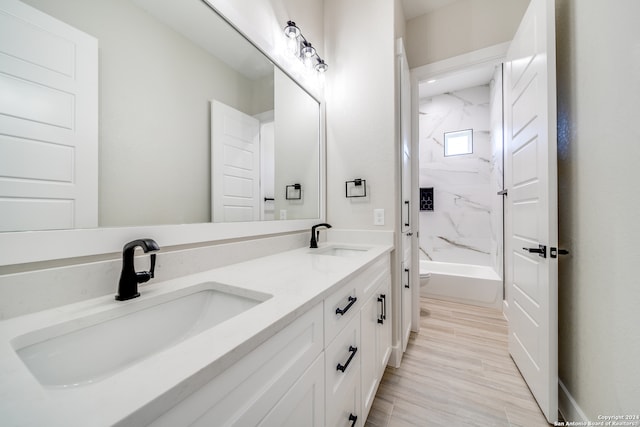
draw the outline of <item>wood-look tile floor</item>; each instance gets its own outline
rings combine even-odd
[[[501,426],[544,427],[548,425],[508,352],[507,324],[500,311],[462,304],[431,299],[421,298],[421,328],[419,333],[412,333],[400,368],[387,367],[366,423],[364,427],[449,426]]]

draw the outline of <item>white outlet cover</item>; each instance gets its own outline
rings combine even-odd
[[[374,225],[383,226],[385,221],[384,216],[384,209],[374,209]]]

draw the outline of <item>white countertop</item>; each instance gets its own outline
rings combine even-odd
[[[202,386],[323,299],[341,285],[382,255],[393,250],[392,244],[364,244],[369,250],[358,256],[344,257],[318,254],[317,250],[303,248],[277,254],[167,281],[157,278],[140,287],[141,297],[120,303],[109,295],[7,320],[0,322],[0,424],[4,426],[81,426],[137,425],[159,406],[166,410]],[[11,344],[14,338],[50,325],[83,317],[124,304],[189,287],[204,282],[217,282],[272,295],[273,297],[241,314],[167,349],[150,356],[106,378],[90,384],[66,388],[52,388],[41,385],[18,357]],[[319,246],[358,246],[357,244],[332,242]],[[156,414],[150,416],[149,421],[155,418]]]

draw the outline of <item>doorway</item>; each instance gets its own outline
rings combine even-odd
[[[504,298],[504,220],[503,197],[499,194],[503,189],[503,115],[502,64],[509,44],[507,43],[412,70],[414,89],[414,130],[419,146],[419,179],[420,195],[419,241],[420,263],[424,273],[431,272],[431,278],[421,283],[421,295],[430,297],[501,309]],[[458,280],[466,276],[466,281]]]

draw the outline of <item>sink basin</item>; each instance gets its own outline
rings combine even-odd
[[[35,377],[42,385],[52,387],[73,387],[98,381],[143,359],[179,343],[250,309],[272,296],[211,282],[197,285],[169,293],[124,303],[113,302],[113,308],[28,333],[12,340],[13,349]]]
[[[329,247],[321,249],[313,253],[316,253],[314,254],[346,257],[358,256],[362,255],[369,250],[369,248],[357,247],[350,247],[334,246]]]

